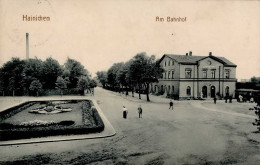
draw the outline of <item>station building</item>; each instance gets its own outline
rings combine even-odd
[[[212,98],[215,97],[234,96],[236,87],[236,65],[224,57],[213,56],[210,51],[208,56],[202,56],[192,55],[191,51],[185,55],[164,54],[160,60],[160,64],[165,71],[160,79],[158,83],[153,83],[150,88],[153,93],[165,95],[180,99]]]

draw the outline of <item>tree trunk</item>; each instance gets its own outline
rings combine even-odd
[[[140,86],[139,84],[139,90],[138,91],[139,95],[139,99],[141,99],[141,95],[140,91],[141,93]]]
[[[126,96],[128,96],[128,87],[126,85]]]
[[[13,92],[13,98],[15,94],[15,93],[14,89]]]
[[[37,98],[38,96],[38,91],[36,92],[37,94]]]
[[[146,89],[147,101],[149,102],[150,101],[149,96],[149,85],[148,83]]]

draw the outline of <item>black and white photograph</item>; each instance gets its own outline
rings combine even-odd
[[[106,164],[147,165],[256,165],[260,162],[260,17],[260,1],[256,0],[218,0],[159,0],[117,0],[62,0],[0,0],[0,165],[7,165],[41,165],[46,164],[79,165],[83,164],[100,165]]]

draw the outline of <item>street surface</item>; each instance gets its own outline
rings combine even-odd
[[[95,88],[95,96],[87,96],[95,99],[105,115],[116,131],[116,135],[108,138],[56,142],[40,143],[6,146],[0,146],[0,164],[172,164],[248,164],[255,165],[260,162],[260,133],[254,133],[257,129],[252,123],[256,117],[253,112],[247,109],[256,105],[249,103],[237,103],[234,99],[233,103],[225,103],[221,100],[217,100],[217,104],[213,104],[213,100],[201,101],[174,101],[174,110],[169,110],[169,99],[155,96],[151,96],[151,102],[146,102],[146,98],[143,94],[140,101],[137,94],[133,97],[124,95],[99,88]],[[0,108],[6,107],[9,104],[15,104],[22,100],[30,100],[30,97],[20,97],[10,98],[0,97]],[[128,110],[128,118],[123,120],[122,113],[122,108],[123,104]],[[138,113],[137,109],[140,104],[143,109],[143,118],[138,118]]]

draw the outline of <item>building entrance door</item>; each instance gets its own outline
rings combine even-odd
[[[215,86],[211,86],[211,97],[214,98],[215,96]]]
[[[202,88],[202,97],[205,98],[207,97],[207,88],[208,87],[204,86]]]

